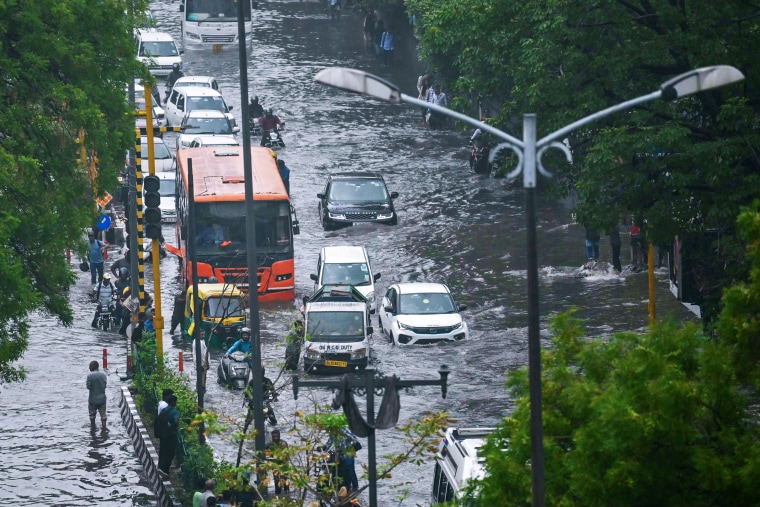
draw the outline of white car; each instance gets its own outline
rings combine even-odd
[[[444,341],[459,341],[468,338],[468,327],[459,312],[466,310],[466,306],[455,303],[447,286],[439,283],[409,283],[394,284],[387,291],[378,310],[381,332],[387,336],[389,341],[397,345],[418,344],[429,344]]]
[[[217,135],[224,136],[228,138],[240,131],[239,127],[234,127],[224,113],[216,110],[205,110],[199,109],[189,111],[182,121],[180,126],[182,129],[180,134],[177,138],[177,149],[189,147],[191,142],[200,135]]]
[[[163,223],[176,223],[177,219],[176,202],[175,198],[176,190],[175,172],[157,172],[156,174],[160,180],[160,206]]]
[[[188,147],[193,148],[207,146],[240,146],[240,142],[232,135],[201,135],[193,138]]]
[[[178,63],[182,67],[181,51],[178,49],[172,36],[165,32],[160,32],[152,30],[139,29],[136,36],[137,54],[137,59],[146,65],[151,74],[158,76],[166,76],[170,74],[174,63]]]
[[[173,87],[191,87],[196,86],[201,87],[210,88],[221,93],[221,90],[217,81],[213,76],[183,76],[176,80]]]
[[[171,172],[173,179],[174,169],[174,157],[169,150],[162,138],[154,137],[154,166],[156,173]],[[141,146],[139,155],[141,159],[141,167],[144,175],[148,174],[148,149],[146,137],[141,137]],[[129,166],[128,155],[126,165]]]
[[[311,274],[310,278],[315,282],[314,287],[315,292],[325,285],[351,285],[366,298],[371,312],[375,312],[375,282],[381,277],[381,273],[373,273],[369,257],[365,248],[360,246],[331,246],[322,248],[319,256],[316,274]]]
[[[234,118],[230,112],[231,108],[228,107],[222,95],[218,92],[209,88],[201,87],[177,87],[175,86],[164,105],[166,118],[169,126],[179,126],[187,113],[191,111],[200,109],[221,111],[229,118],[233,126],[235,126]]]

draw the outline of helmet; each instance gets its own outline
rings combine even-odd
[[[109,282],[111,278],[111,274],[109,273],[105,273],[103,276],[103,280],[108,280]]]
[[[124,267],[121,267],[119,270],[118,276],[121,278],[126,278],[129,276],[129,272],[128,268]]]
[[[258,103],[258,96],[253,96],[255,97],[251,98],[250,102],[253,104],[254,103]]]
[[[180,64],[176,62],[172,64],[172,68],[175,72],[176,71],[180,70]]]
[[[240,332],[241,336],[245,335],[247,334],[250,338],[251,333],[251,329],[248,327],[243,327]]]
[[[267,109],[267,114],[270,116],[274,115],[273,114],[273,110],[274,109],[271,108]]]

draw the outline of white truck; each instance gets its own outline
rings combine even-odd
[[[370,337],[373,332],[370,320],[371,311],[366,298],[357,290],[350,286],[324,286],[308,299],[305,306],[305,335],[302,349],[304,371],[311,373],[319,371],[343,372],[366,368],[371,354]]]

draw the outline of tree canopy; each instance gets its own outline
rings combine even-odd
[[[0,187],[0,275],[5,293],[0,300],[0,383],[23,379],[24,371],[12,364],[23,355],[28,339],[27,316],[36,311],[56,317],[64,325],[72,325],[73,313],[69,305],[67,290],[74,278],[63,253],[84,243],[83,230],[94,222],[96,212],[93,188],[114,190],[116,176],[123,167],[125,149],[134,144],[134,121],[129,115],[125,92],[128,82],[145,69],[135,59],[132,33],[137,19],[131,12],[145,12],[147,1],[99,0],[5,0],[0,3]],[[94,182],[78,159],[81,151],[77,140],[83,131],[87,154],[96,154],[99,170]]]
[[[431,63],[438,78],[450,83],[452,90],[462,98],[473,94],[500,105],[495,124],[507,131],[519,130],[523,113],[537,113],[539,138],[592,113],[651,92],[672,77],[702,66],[725,64],[739,68],[747,77],[743,83],[671,102],[657,101],[610,117],[573,134],[568,140],[575,160],[569,166],[550,150],[543,160],[556,175],[555,179],[541,181],[560,193],[577,192],[577,219],[604,232],[624,213],[647,225],[645,234],[654,244],[671,243],[674,237],[704,243],[708,231],[711,239],[700,261],[699,292],[719,298],[721,289],[746,276],[747,265],[734,228],[740,207],[749,205],[760,191],[759,131],[756,127],[760,66],[755,56],[760,25],[757,7],[742,1],[656,0],[405,0],[410,11],[416,14],[421,55]]]

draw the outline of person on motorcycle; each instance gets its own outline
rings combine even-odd
[[[172,64],[172,71],[168,75],[166,79],[166,92],[167,98],[176,81],[181,77],[184,77],[184,73],[181,71],[179,63],[176,62]]]
[[[273,114],[272,108],[269,108],[262,117],[260,117],[258,121],[262,131],[261,146],[266,146],[270,141],[270,131],[279,132],[278,126],[283,126],[284,124],[279,117]]]
[[[116,261],[111,265],[110,269],[114,277],[120,278],[120,273],[123,268],[127,270],[127,273],[129,273],[130,263],[130,254],[129,249],[126,249],[122,258]]]
[[[104,273],[102,283],[97,286],[96,295],[96,299],[98,303],[94,317],[91,324],[93,328],[98,328],[98,318],[101,312],[108,312],[108,308],[116,289],[111,282],[111,277],[110,273]]]
[[[256,120],[264,115],[264,111],[263,107],[259,102],[258,96],[254,96],[254,97],[250,99],[249,111],[249,115],[252,120]]]
[[[247,327],[243,327],[240,332],[241,338],[234,343],[226,352],[223,357],[227,358],[234,352],[239,350],[246,355],[246,360],[251,368],[252,366],[252,359],[250,354],[251,342],[251,330]]]

